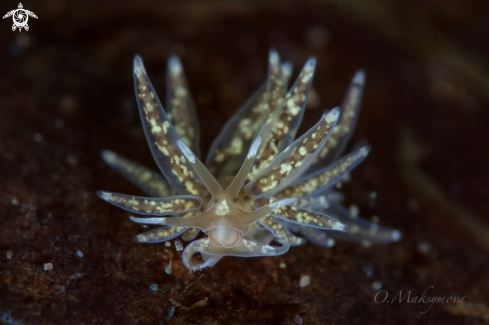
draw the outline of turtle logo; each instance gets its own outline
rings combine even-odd
[[[20,33],[23,27],[27,32],[29,29],[29,27],[27,23],[28,21],[28,17],[30,16],[37,19],[39,17],[36,15],[31,11],[23,9],[23,7],[22,3],[19,3],[18,8],[9,12],[3,16],[3,19],[13,16],[13,20],[14,24],[12,26],[12,30],[15,31],[18,27],[18,29]]]

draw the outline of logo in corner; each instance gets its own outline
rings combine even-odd
[[[19,8],[14,10],[10,11],[3,16],[3,19],[7,18],[11,16],[13,17],[13,21],[12,30],[15,31],[18,27],[18,29],[20,33],[23,27],[27,32],[29,29],[29,27],[27,23],[28,21],[28,17],[30,16],[37,19],[39,17],[36,15],[31,11],[23,9],[23,7],[22,3],[19,3],[18,7]]]

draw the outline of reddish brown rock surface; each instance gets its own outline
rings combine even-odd
[[[0,23],[0,323],[15,324],[293,324],[302,319],[303,324],[481,324],[489,321],[489,218],[489,152],[487,148],[489,109],[488,47],[487,42],[489,5],[484,1],[311,1],[184,1],[164,2],[94,1],[75,2],[57,1],[23,3],[25,8],[35,12],[40,19],[29,18],[30,32],[12,32],[10,17]],[[356,203],[364,217],[379,216],[381,224],[402,230],[403,238],[398,244],[367,248],[357,244],[339,243],[331,250],[310,245],[290,249],[286,255],[274,258],[225,258],[211,269],[189,274],[174,246],[135,244],[131,238],[143,229],[129,221],[127,212],[107,204],[94,195],[96,190],[143,194],[102,163],[100,151],[107,148],[149,166],[154,166],[140,123],[134,100],[131,67],[134,53],[141,53],[160,96],[164,98],[164,74],[167,58],[174,53],[182,57],[202,127],[202,147],[205,153],[225,122],[265,78],[268,49],[273,46],[298,69],[312,53],[319,61],[314,87],[317,95],[304,119],[304,128],[312,126],[324,109],[339,105],[353,72],[362,67],[367,73],[367,85],[361,116],[352,143],[367,138],[373,149],[369,157],[352,175],[352,181],[344,187],[348,203]],[[464,296],[464,304],[375,303],[374,298],[380,284],[392,297],[400,291],[419,297],[428,287],[428,297]],[[18,3],[4,1],[0,6],[2,13],[16,8]],[[302,276],[310,275],[310,285],[302,288],[298,285]],[[177,306],[170,322],[165,320],[173,304]],[[172,274],[164,273],[172,259]],[[157,292],[149,288],[157,283]]]

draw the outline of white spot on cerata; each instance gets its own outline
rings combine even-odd
[[[365,156],[369,153],[369,149],[366,147],[362,147],[360,150],[360,154],[364,155]]]
[[[335,108],[329,112],[326,116],[325,118],[328,123],[332,123],[338,119],[339,115],[339,109],[337,108]]]
[[[365,83],[365,72],[361,70],[360,70],[358,71],[357,71],[353,79],[353,83],[357,84],[362,85]]]
[[[112,194],[108,192],[100,191],[102,199],[107,200],[112,200]]]
[[[280,167],[281,167],[280,173],[283,174],[287,174],[292,170],[292,166],[291,165],[287,163],[282,163]]]
[[[336,222],[334,223],[332,228],[335,230],[343,231],[346,230],[346,225],[339,222]]]
[[[279,63],[279,56],[277,52],[275,51],[270,51],[269,58],[270,62],[275,65]]]
[[[182,72],[183,69],[181,64],[179,60],[176,56],[172,56],[169,60],[168,62],[171,73],[174,77],[178,77]]]
[[[223,200],[217,207],[215,213],[220,216],[222,216],[227,215],[230,211],[230,210],[226,201],[227,200]]]

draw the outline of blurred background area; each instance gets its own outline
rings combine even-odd
[[[489,1],[424,0],[404,1],[385,0],[169,1],[51,1],[23,1],[24,7],[39,16],[28,20],[30,31],[12,32],[12,18],[0,20],[0,318],[36,323],[161,323],[170,308],[169,298],[182,300],[188,306],[207,296],[210,304],[193,312],[177,308],[172,324],[230,324],[244,316],[242,324],[291,324],[297,314],[308,324],[364,324],[417,324],[427,319],[440,324],[480,324],[489,318],[489,289],[487,252],[489,248],[489,151],[487,147],[489,112]],[[372,145],[372,153],[352,175],[352,183],[345,185],[346,203],[355,203],[366,218],[379,217],[381,224],[402,230],[404,236],[400,244],[371,248],[341,243],[331,251],[308,245],[290,250],[280,261],[289,265],[286,275],[280,273],[274,259],[226,259],[202,275],[199,285],[187,288],[198,276],[186,274],[177,253],[167,252],[158,257],[158,248],[138,247],[130,241],[139,229],[127,220],[127,214],[108,207],[94,195],[96,190],[141,194],[101,162],[100,151],[107,148],[146,165],[154,166],[139,120],[132,82],[132,57],[141,53],[156,90],[164,103],[166,62],[172,53],[181,57],[201,125],[201,144],[204,155],[226,121],[265,80],[269,48],[277,49],[283,60],[294,63],[294,77],[311,54],[317,57],[318,63],[313,89],[303,124],[303,131],[313,125],[324,111],[340,104],[352,75],[359,69],[366,71],[367,80],[360,118],[350,146],[365,139]],[[393,292],[403,289],[420,292],[434,284],[436,295],[465,295],[467,304],[434,306],[428,316],[418,314],[419,306],[374,304],[371,283],[377,281]],[[152,282],[161,281],[162,263],[172,258],[176,272],[165,281],[167,290],[155,297],[143,292]],[[309,274],[316,283],[307,291],[297,288],[301,274]],[[18,7],[16,1],[5,0],[0,5],[1,15]],[[44,261],[54,261],[54,272],[48,275],[42,268]],[[82,260],[74,255],[77,249],[86,252]],[[228,286],[215,285],[224,279]],[[369,265],[375,272],[362,271]]]

